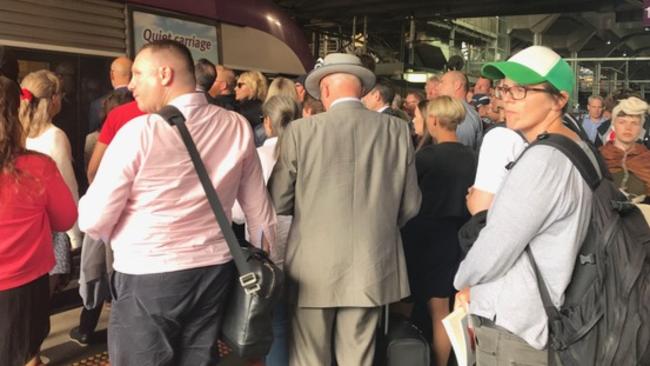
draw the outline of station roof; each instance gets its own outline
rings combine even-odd
[[[438,26],[454,19],[498,16],[506,19],[506,33],[510,35],[512,51],[533,43],[533,33],[538,32],[542,37],[542,44],[553,48],[566,58],[577,53],[578,57],[602,58],[607,57],[650,57],[650,28],[642,25],[643,0],[317,0],[272,0],[295,18],[305,30],[349,37],[352,33],[354,16],[356,19],[356,33],[362,33],[364,18],[372,47],[376,49],[378,42],[393,50],[393,59],[397,58],[404,41],[404,35],[408,30],[408,19],[415,19],[416,32],[423,34],[425,39],[438,39],[444,42],[449,40],[449,30]],[[647,61],[633,65],[631,72],[635,78],[649,78],[650,74]],[[474,38],[470,35],[456,33],[455,40],[480,45],[480,38]],[[609,65],[621,70],[624,64]],[[490,42],[486,41],[484,46],[491,47]]]
[[[392,20],[410,16],[417,18],[446,17],[451,18],[519,15],[594,11],[598,12],[613,11],[619,5],[625,3],[643,3],[638,0],[495,0],[341,0],[275,0],[275,2],[300,18],[305,19],[319,19],[332,21],[338,23],[349,23],[352,16],[378,16],[388,20]]]

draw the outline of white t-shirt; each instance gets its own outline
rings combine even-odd
[[[72,194],[74,200],[77,204],[79,198],[78,187],[72,164],[72,156],[70,143],[64,131],[53,125],[51,125],[38,136],[34,138],[26,138],[26,148],[50,156],[55,162],[59,171]],[[81,246],[81,233],[76,222],[75,224],[67,233],[70,239],[73,248],[77,248]]]
[[[474,187],[482,191],[494,194],[498,191],[508,171],[506,165],[515,160],[527,145],[523,137],[514,131],[504,127],[494,127],[484,136],[480,151]]]

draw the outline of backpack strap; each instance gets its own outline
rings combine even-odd
[[[548,288],[546,285],[541,273],[534,258],[533,254],[529,244],[526,248],[526,253],[532,267],[536,275],[536,278],[539,290],[546,313],[549,320],[556,319],[560,316],[560,314],[556,307],[553,305]]]
[[[596,189],[603,177],[603,172],[607,172],[606,167],[603,171],[604,165],[596,152],[594,152],[599,169],[598,170],[587,154],[578,144],[568,137],[558,134],[543,133],[539,135],[537,139],[526,148],[514,162],[508,164],[507,169],[512,169],[530,148],[539,145],[545,145],[553,147],[561,151],[569,159],[579,172],[592,191]],[[590,147],[593,152],[594,150]]]

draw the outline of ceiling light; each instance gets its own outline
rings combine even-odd
[[[625,52],[623,52],[622,56],[625,57],[627,57],[627,53]]]
[[[408,72],[403,74],[403,79],[411,83],[424,83],[426,82],[428,78],[428,74],[427,73],[417,72]]]
[[[607,45],[611,45],[611,41],[609,40],[607,40],[606,43]]]

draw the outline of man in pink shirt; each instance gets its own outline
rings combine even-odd
[[[216,365],[216,340],[220,330],[225,301],[235,270],[229,250],[213,215],[189,156],[177,130],[155,113],[136,118],[121,128],[107,149],[94,181],[80,203],[80,225],[87,234],[110,242],[114,252],[114,273],[111,286],[113,298],[108,341],[111,364],[115,366],[144,364],[167,365]],[[153,113],[170,103],[182,112],[227,215],[237,198],[246,216],[251,240],[255,245],[273,245],[275,233],[275,215],[266,191],[250,125],[239,115],[208,103],[203,93],[196,93],[192,58],[188,49],[175,41],[157,41],[144,46],[135,59],[130,87],[141,111]]]

